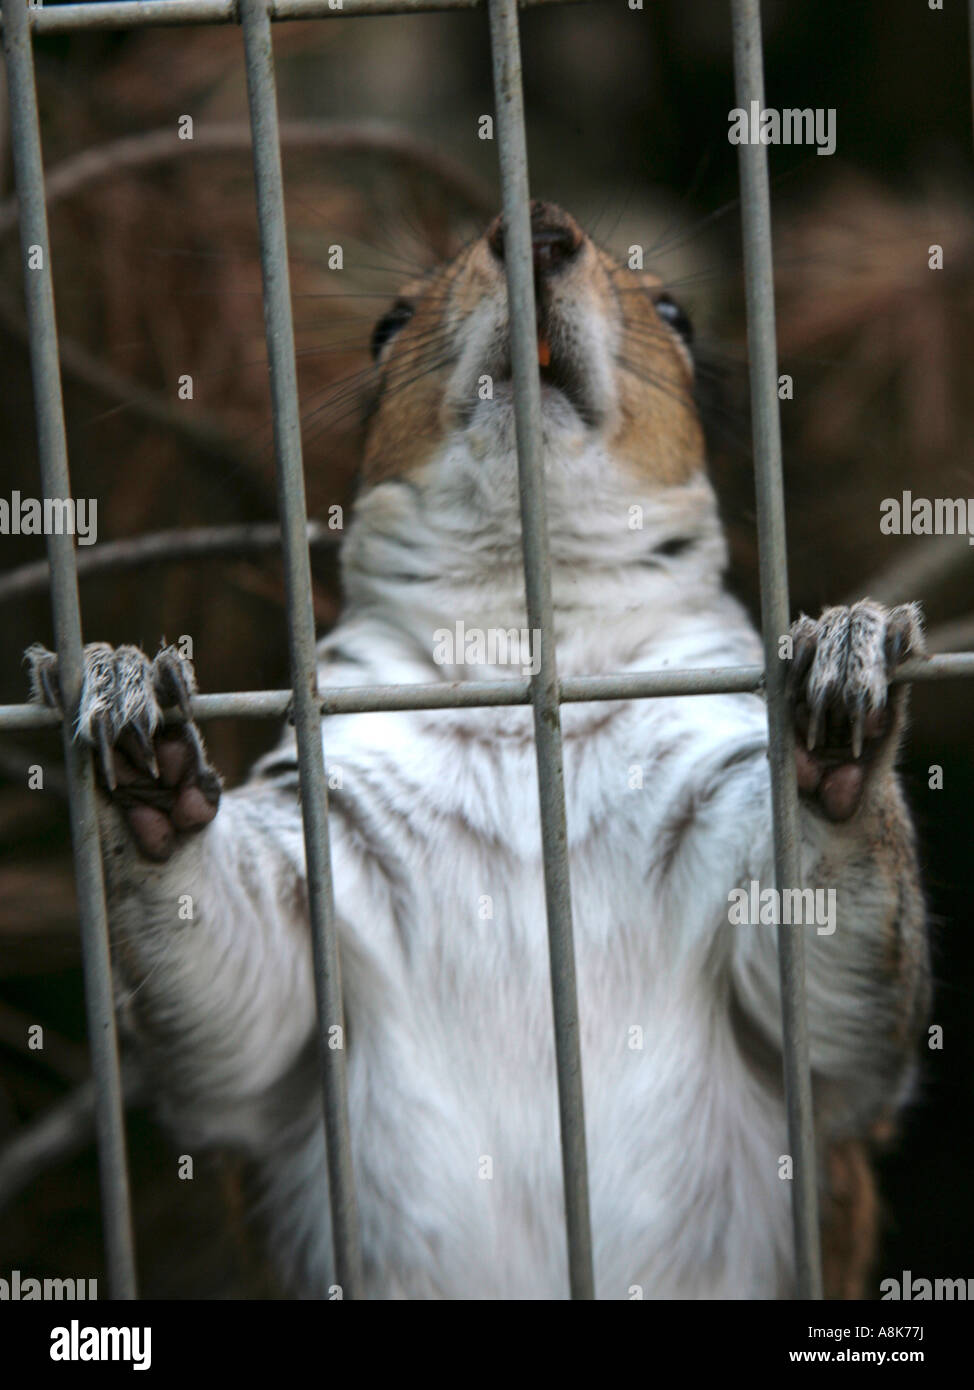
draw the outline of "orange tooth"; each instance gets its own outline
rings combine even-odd
[[[549,343],[543,338],[539,338],[538,343],[538,359],[540,367],[546,367],[550,365],[551,357],[551,352]]]

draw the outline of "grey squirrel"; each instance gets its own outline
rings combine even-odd
[[[326,759],[341,774],[330,795],[334,875],[345,990],[350,1116],[368,1295],[379,1298],[558,1298],[568,1293],[536,776],[529,710],[508,708],[332,716],[322,721]],[[607,1298],[776,1298],[794,1293],[775,933],[769,922],[733,920],[734,891],[773,882],[766,711],[756,694],[567,705],[562,716],[597,1295]],[[187,705],[196,677],[177,651],[90,645],[77,734],[96,749],[102,789],[101,822],[120,1013],[153,1080],[161,1114],[184,1144],[237,1147],[256,1168],[263,1191],[260,1214],[283,1286],[295,1296],[326,1297],[333,1284],[326,1174],[313,1041],[314,1014],[296,756],[290,732],[241,787],[224,793],[193,720],[163,727],[163,708]],[[723,587],[726,553],[693,395],[693,332],[658,280],[617,265],[559,207],[532,204],[546,484],[559,671],[566,675],[760,662],[761,646],[746,613]],[[865,601],[795,622],[789,690],[797,729],[804,887],[834,891],[835,921],[806,926],[808,1010],[829,1292],[861,1295],[875,1237],[875,1193],[868,1155],[910,1093],[928,993],[927,943],[913,832],[894,768],[908,696],[888,680],[897,663],[924,650],[919,610]],[[407,286],[373,335],[379,396],[368,427],[361,491],[342,554],[345,612],[319,649],[321,683],[330,685],[503,678],[520,673],[521,660],[442,650],[443,631],[520,632],[525,622],[503,231],[499,218],[453,260]],[[37,646],[28,651],[34,699],[58,705],[56,657]]]

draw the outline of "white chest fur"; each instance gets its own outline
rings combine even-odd
[[[341,769],[341,788],[333,792],[337,881],[357,886],[340,902],[350,1034],[349,1077],[355,1162],[372,1291],[376,1296],[559,1297],[568,1289],[536,769],[529,710],[501,710],[334,718],[323,730],[330,769]],[[754,696],[728,696],[569,708],[564,711],[566,783],[596,1274],[601,1297],[776,1296],[788,1277],[789,1193],[772,1160],[786,1148],[783,1107],[741,1057],[729,1002],[727,892],[746,870],[754,817],[767,816],[764,708]],[[730,606],[696,659],[682,650],[672,665],[753,660],[753,635]],[[294,1189],[322,1165],[318,1126],[274,1183],[294,1219]],[[303,1234],[307,1279],[318,1288],[329,1281],[329,1232],[319,1216]],[[331,639],[344,650],[377,644],[351,627]],[[729,761],[738,769],[733,790],[720,770]],[[658,654],[632,664],[661,665]]]

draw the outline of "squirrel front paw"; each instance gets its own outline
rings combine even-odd
[[[792,626],[793,655],[787,685],[795,722],[798,784],[801,795],[815,803],[830,821],[847,821],[860,806],[868,782],[878,769],[892,765],[902,729],[906,695],[905,687],[890,687],[890,677],[902,660],[925,653],[920,606],[908,603],[890,610],[867,598],[851,606],[827,608],[816,621],[803,614]]]
[[[180,836],[206,826],[217,813],[222,784],[218,774],[209,763],[199,731],[192,719],[189,700],[197,685],[192,665],[171,646],[163,646],[152,662],[138,647],[92,643],[85,647],[83,684],[75,735],[95,749],[99,784],[120,810],[140,852],[150,860],[163,861],[170,857]],[[26,652],[33,701],[61,710],[57,656],[37,643]],[[177,706],[185,722],[164,726],[163,709]]]

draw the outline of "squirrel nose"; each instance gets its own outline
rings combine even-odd
[[[532,253],[536,281],[555,272],[576,255],[582,244],[581,230],[570,216],[554,204],[532,201],[531,212]],[[505,231],[503,218],[499,215],[487,230],[487,242],[494,256],[501,262],[505,258]]]

